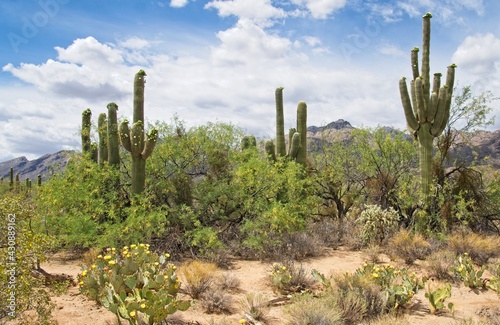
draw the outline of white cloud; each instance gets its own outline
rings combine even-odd
[[[500,39],[491,33],[481,34],[466,37],[452,56],[452,61],[458,65],[458,67],[476,75],[485,75],[496,74],[500,59]]]
[[[242,20],[249,20],[262,27],[268,27],[273,25],[275,19],[286,18],[286,13],[281,9],[273,6],[270,0],[213,0],[205,5],[205,9],[216,9],[221,17],[225,17],[233,15],[240,18]]]
[[[409,54],[401,49],[401,48],[394,44],[390,43],[386,41],[383,41],[379,46],[378,51],[381,53],[385,55],[399,57],[404,57],[408,55]]]
[[[292,3],[302,6],[304,6],[308,9],[314,19],[326,19],[330,15],[336,10],[343,8],[346,4],[347,0],[292,0]]]
[[[182,7],[186,6],[189,1],[190,0],[171,0],[170,5],[170,7],[178,8],[182,8]]]
[[[132,37],[120,42],[119,41],[119,45],[124,48],[136,50],[144,49],[149,47],[150,46],[150,42],[149,41],[142,38],[136,37]]]

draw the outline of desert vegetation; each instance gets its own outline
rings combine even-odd
[[[471,95],[470,87],[456,90],[452,101],[454,65],[449,68],[446,86],[440,87],[437,78],[431,91],[427,64],[421,76],[416,68],[411,94],[417,97],[412,101],[401,80],[402,99],[411,134],[383,127],[354,129],[338,140],[336,133],[324,132],[321,140],[307,144],[307,103],[297,104],[297,129],[291,129],[287,141],[283,127],[283,88],[276,89],[276,139],[256,139],[237,126],[219,122],[188,128],[179,117],[146,124],[144,114],[145,72],[141,70],[134,80],[134,121],[130,129],[127,120],[117,121],[115,103],[108,104],[108,115],[99,114],[98,127],[93,127],[90,108],[82,112],[82,151],[71,156],[66,169],[35,185],[12,178],[0,184],[2,223],[0,227],[1,267],[0,320],[16,323],[54,324],[52,298],[75,284],[82,295],[115,314],[118,323],[141,324],[192,324],[188,317],[176,317],[199,307],[207,314],[229,316],[212,320],[213,324],[233,323],[236,318],[243,324],[408,324],[416,294],[421,293],[429,315],[453,315],[458,308],[449,300],[454,289],[466,287],[480,295],[500,291],[500,171],[480,162],[466,163],[458,156],[452,156],[450,149],[457,145],[457,134],[463,142],[474,130],[488,125],[492,94]],[[230,274],[236,260],[257,260],[268,265],[265,277],[273,297],[242,292],[239,279]],[[367,260],[350,272],[326,274],[301,264],[340,249],[363,253]],[[81,269],[77,278],[48,273],[41,266],[54,252],[68,251],[80,257]],[[455,318],[456,324],[499,323],[500,303],[474,319]],[[430,32],[429,14],[424,17],[424,36]],[[274,309],[280,309],[280,319],[269,314]],[[439,119],[434,123],[423,112]]]

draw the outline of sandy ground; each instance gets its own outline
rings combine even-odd
[[[500,308],[500,296],[491,290],[476,292],[462,286],[453,286],[452,291],[452,297],[445,302],[453,302],[455,306],[455,314],[446,313],[436,316],[430,315],[427,301],[424,296],[425,290],[421,290],[413,299],[411,305],[407,310],[407,318],[411,324],[433,325],[442,324],[459,324],[461,319],[468,319],[481,320],[480,311],[487,311],[491,308]],[[240,301],[249,293],[260,293],[271,299],[278,297],[272,291],[267,281],[270,267],[270,263],[264,263],[257,261],[235,261],[234,269],[220,272],[229,272],[241,281],[240,292],[232,294],[234,314],[228,315],[208,315],[203,313],[202,306],[198,304],[187,311],[178,313],[184,321],[189,321],[195,324],[219,324],[224,319],[226,324],[238,324],[244,313]],[[115,315],[78,293],[78,287],[71,287],[66,294],[52,298],[56,305],[53,315],[59,324],[86,325],[101,325],[118,324]],[[327,275],[339,272],[352,272],[364,263],[363,255],[359,252],[341,250],[329,251],[324,257],[311,259],[301,264],[307,269],[316,269],[320,272]],[[50,273],[62,273],[76,276],[80,271],[81,259],[70,259],[66,256],[56,255],[47,263],[41,267]],[[271,307],[272,324],[285,324],[284,307]],[[418,264],[411,267],[417,274],[423,272]],[[386,258],[383,262],[390,262]]]

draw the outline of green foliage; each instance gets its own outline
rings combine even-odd
[[[363,240],[366,244],[375,242],[380,243],[391,233],[396,229],[398,223],[399,217],[396,211],[391,208],[384,210],[379,205],[367,205],[357,220],[362,226],[362,236]]]
[[[14,318],[21,323],[32,320],[33,314],[29,315],[24,312],[33,309],[36,313],[36,324],[52,324],[51,313],[54,307],[50,300],[49,290],[44,284],[43,280],[35,276],[34,270],[37,266],[37,262],[47,262],[48,253],[55,247],[55,238],[39,230],[44,218],[37,212],[36,207],[30,198],[20,194],[7,194],[0,199],[0,214],[3,219],[0,225],[0,259],[4,262],[0,263],[0,283],[4,284],[0,294],[0,318],[10,319]]]
[[[447,282],[444,287],[440,287],[434,290],[431,289],[430,284],[428,286],[425,296],[429,301],[430,311],[432,315],[446,308],[444,302],[446,299],[451,297],[451,285]],[[454,306],[451,302],[446,306],[452,313],[454,309]]]
[[[106,308],[117,315],[118,320],[125,319],[131,324],[139,324],[141,320],[148,324],[159,324],[176,311],[185,311],[193,304],[189,301],[177,299],[177,295],[181,284],[177,277],[175,265],[166,261],[170,255],[166,254],[160,256],[149,250],[149,244],[133,244],[118,251],[114,248],[107,249],[105,256],[99,255],[90,267],[85,267],[79,276],[79,283],[81,292],[100,303]]]
[[[46,232],[57,237],[61,245],[72,247],[91,247],[97,244],[110,245],[114,244],[105,241],[110,238],[117,240],[116,232],[110,237],[104,236],[109,228],[115,228],[125,217],[125,207],[127,203],[124,191],[117,185],[116,180],[119,176],[118,171],[106,164],[99,166],[89,159],[78,155],[73,155],[70,159],[64,173],[57,174],[39,188],[36,200],[40,211],[44,211],[46,218]]]
[[[476,268],[472,260],[466,252],[462,255],[458,256],[454,264],[453,270],[456,277],[463,281],[464,285],[472,289],[479,288],[484,288],[486,283],[485,279],[481,278],[484,272],[488,268],[485,266],[483,266],[479,269]]]
[[[486,287],[496,292],[500,295],[500,264],[496,264],[489,267],[489,270],[492,275],[490,279],[488,279],[486,283]]]

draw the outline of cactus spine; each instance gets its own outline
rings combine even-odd
[[[82,147],[82,153],[85,155],[91,155],[91,141],[90,137],[91,129],[91,114],[92,116],[91,110],[88,108],[82,112],[82,127],[81,131]]]
[[[108,160],[108,149],[107,128],[106,113],[100,113],[98,119],[98,123],[99,143],[98,162],[101,166],[104,162]]]
[[[432,162],[433,140],[442,133],[446,126],[449,118],[452,94],[454,83],[454,77],[456,65],[450,65],[447,70],[446,85],[440,86],[442,74],[438,73],[434,74],[431,91],[429,56],[430,50],[430,24],[431,14],[428,13],[423,16],[423,43],[422,64],[421,73],[419,73],[418,62],[418,56],[419,48],[415,47],[411,52],[411,60],[413,79],[410,84],[411,100],[407,87],[406,78],[400,79],[399,85],[401,100],[409,130],[419,142],[419,160],[421,179],[421,191],[427,199],[430,192],[430,187],[432,180]]]
[[[276,150],[272,140],[267,140],[265,144],[266,153],[270,156],[272,160],[276,160],[276,157],[286,157],[299,163],[305,166],[307,157],[307,144],[306,140],[307,132],[307,106],[305,102],[299,102],[297,110],[297,128],[289,128],[289,149],[287,155],[286,150],[284,128],[283,90],[283,87],[278,87],[275,92],[276,108]]]
[[[108,111],[107,132],[108,140],[108,161],[110,165],[115,166],[119,165],[120,161],[119,148],[119,137],[118,130],[117,113],[118,107],[116,103],[112,102],[107,105]]]
[[[132,194],[139,194],[144,190],[145,182],[145,167],[147,158],[151,155],[156,144],[158,136],[158,131],[154,129],[147,133],[145,140],[144,129],[144,89],[146,73],[142,70],[135,74],[134,83],[134,101],[133,123],[130,129],[128,125],[129,121],[125,119],[120,126],[120,139],[125,149],[131,152],[132,160],[132,186],[131,190]]]

